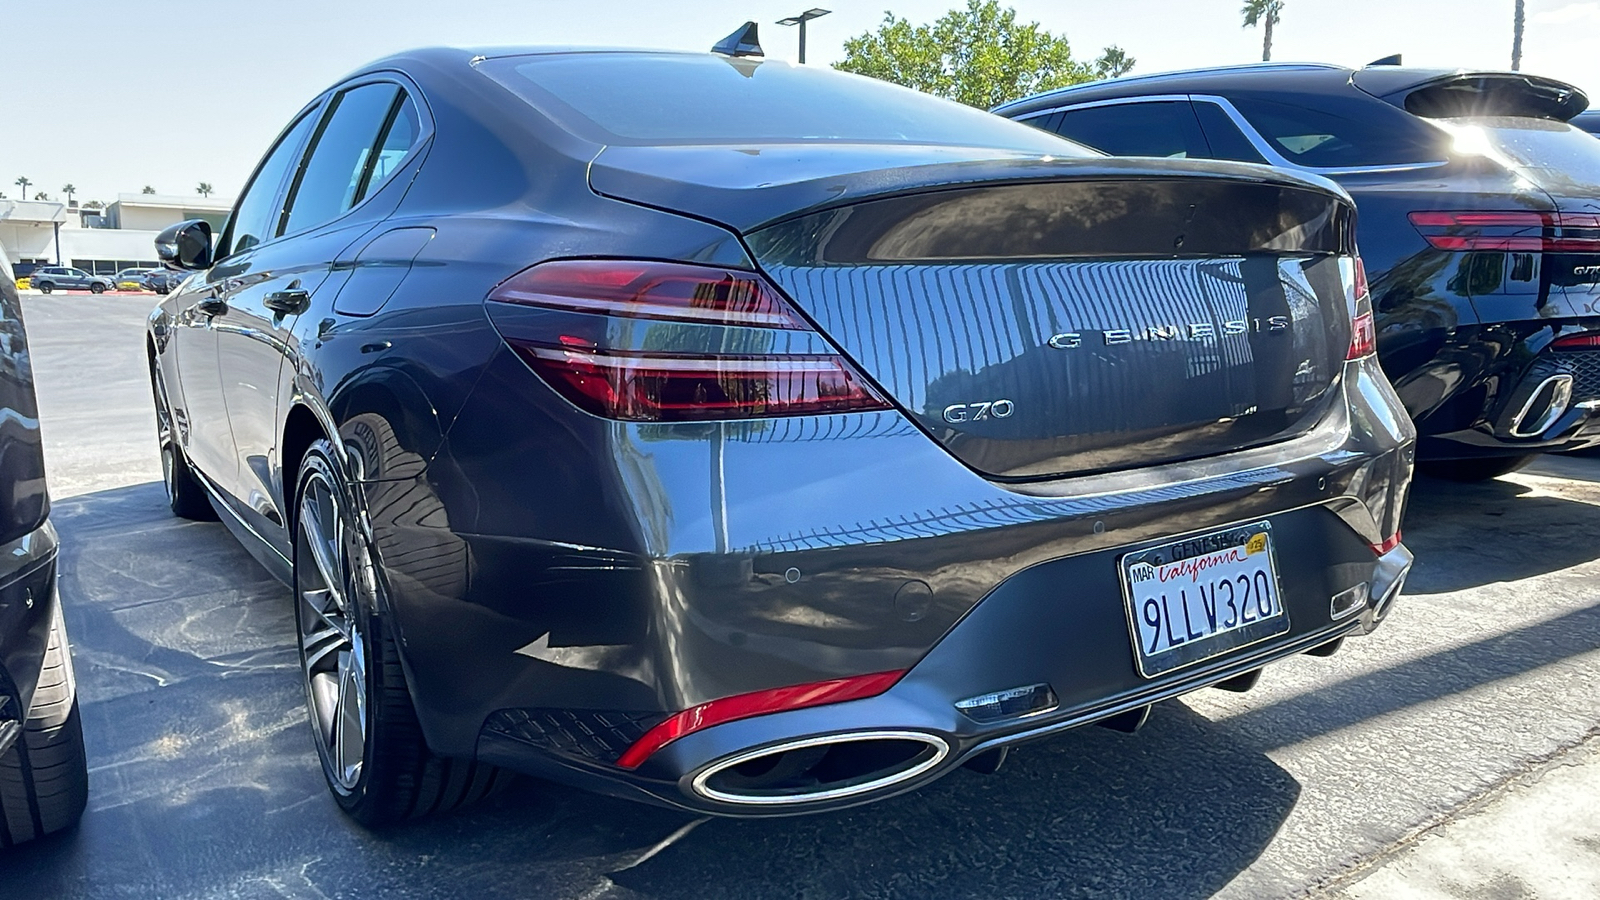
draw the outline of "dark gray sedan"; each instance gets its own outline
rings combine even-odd
[[[721,815],[790,815],[871,801],[919,787],[964,765],[993,771],[1011,745],[1093,722],[1132,731],[1153,703],[1206,686],[1248,689],[1265,665],[1372,631],[1392,607],[1411,562],[1398,530],[1411,476],[1414,429],[1379,368],[1350,198],[1327,180],[1246,164],[1109,159],[1036,129],[870,79],[745,55],[504,49],[415,51],[372,64],[311,101],[266,154],[217,242],[202,221],[173,226],[157,243],[162,258],[196,273],[150,315],[148,348],[169,498],[177,515],[220,519],[293,593],[310,727],[328,785],[342,809],[369,825],[450,808],[491,791],[513,769],[632,799]]]

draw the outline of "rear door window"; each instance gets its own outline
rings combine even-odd
[[[1203,128],[1212,158],[1253,163],[1266,163],[1265,159],[1225,110],[1215,102],[1197,99],[1193,103],[1193,109]]]
[[[336,98],[335,105],[313,144],[291,191],[287,218],[281,234],[296,233],[334,219],[352,207],[360,192],[382,130],[388,123],[400,90],[397,85],[385,82],[361,85],[345,91]]]
[[[299,159],[307,137],[319,119],[319,110],[314,110],[301,118],[269,154],[239,201],[219,249],[222,255],[244,251],[270,238],[279,222],[281,210],[279,200],[285,177]]]
[[[1317,109],[1253,97],[1229,96],[1229,100],[1275,152],[1294,165],[1317,168],[1365,167],[1416,164],[1445,160],[1444,137],[1440,131],[1381,101],[1331,102]]]
[[[1053,130],[1060,135],[1112,155],[1176,158],[1209,158],[1210,150],[1189,100],[1126,103],[1087,107],[1062,113]]]

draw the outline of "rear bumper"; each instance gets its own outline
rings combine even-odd
[[[665,746],[636,771],[626,771],[490,726],[479,742],[478,758],[618,796],[709,814],[733,816],[787,815],[843,808],[913,790],[951,772],[978,755],[1133,712],[1155,703],[1250,673],[1273,662],[1373,630],[1392,609],[1411,564],[1411,553],[1401,544],[1378,558],[1330,510],[1319,506],[1289,512],[1271,519],[1283,568],[1280,574],[1291,629],[1282,636],[1147,681],[1135,671],[1122,600],[1113,572],[1124,547],[1038,565],[1010,578],[979,605],[890,691],[868,699],[736,721],[689,735]],[[784,803],[761,797],[740,798],[707,789],[707,777],[735,759],[818,741],[870,740],[884,736],[920,739],[936,750],[858,784],[820,784],[814,793]],[[984,723],[967,716],[955,704],[976,695],[1046,684],[1054,701],[1046,708]],[[1365,602],[1335,618],[1329,609],[1332,595],[1363,582],[1371,586]]]

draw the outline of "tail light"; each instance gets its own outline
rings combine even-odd
[[[493,301],[583,316],[555,316],[544,333],[507,335],[508,343],[551,387],[579,408],[598,416],[627,421],[664,422],[761,418],[889,409],[889,404],[846,359],[835,353],[749,351],[805,342],[778,340],[782,332],[813,331],[804,318],[759,274],[704,266],[646,261],[562,260],[530,267],[502,283],[488,297]],[[646,343],[663,349],[642,350],[613,346],[609,323],[619,319],[647,320],[656,334]],[[720,332],[715,351],[691,348],[707,346],[705,325],[754,330],[773,339],[748,340],[751,332]]]
[[[1551,347],[1556,350],[1577,350],[1600,349],[1600,332],[1587,332],[1559,337],[1552,342]]]
[[[635,769],[665,745],[684,736],[719,724],[766,714],[866,698],[884,693],[905,674],[903,669],[819,682],[789,686],[712,700],[676,714],[652,728],[627,749],[617,761],[618,767]]]
[[[1353,260],[1352,314],[1351,318],[1352,326],[1351,339],[1347,353],[1347,360],[1356,360],[1372,355],[1376,349],[1375,325],[1368,282],[1364,262],[1357,255]]]
[[[1408,214],[1410,221],[1433,248],[1449,251],[1546,252],[1561,253],[1600,253],[1600,216],[1584,213],[1520,211],[1421,211]]]

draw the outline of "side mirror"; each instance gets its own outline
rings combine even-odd
[[[208,222],[198,219],[185,221],[168,227],[155,238],[155,246],[158,257],[164,264],[186,270],[202,270],[210,267],[212,251],[212,230]]]

